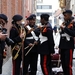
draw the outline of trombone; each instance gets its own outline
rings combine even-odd
[[[31,51],[35,44],[33,44],[32,47],[28,48],[30,47],[29,46],[25,47],[25,49],[29,48],[29,49],[26,53],[25,56],[27,56],[30,51]]]

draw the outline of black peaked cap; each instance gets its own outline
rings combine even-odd
[[[0,14],[0,18],[3,19],[7,24],[8,20],[8,19],[6,15],[4,14]]]

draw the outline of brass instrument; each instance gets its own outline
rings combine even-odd
[[[24,27],[22,26],[21,25],[21,30],[20,34],[23,34],[23,32],[25,36],[22,38],[22,41],[24,41],[26,36],[26,32]]]
[[[14,50],[16,50],[17,47],[17,52],[16,53],[15,56],[12,57],[14,61],[19,56],[19,53],[21,48],[21,43],[19,43],[20,46],[16,45],[12,48],[12,54]],[[18,46],[18,47],[17,46]]]
[[[32,48],[31,46],[30,48],[25,55],[26,57],[30,51],[31,51],[35,44],[33,44]],[[27,46],[28,47],[29,49],[29,46]]]
[[[21,48],[22,48],[22,51],[23,51],[23,45],[24,45],[24,41],[26,36],[26,32],[25,29],[23,25],[20,26],[20,34],[23,34],[24,33],[25,36],[22,38],[22,42],[19,43],[17,44],[12,48],[12,54],[14,50],[17,50],[16,54],[13,56],[13,59],[15,60],[18,57]],[[22,52],[23,53],[23,52]]]

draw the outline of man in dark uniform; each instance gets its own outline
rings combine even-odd
[[[51,62],[51,56],[54,52],[54,44],[53,35],[53,31],[51,26],[49,22],[48,23],[49,19],[49,15],[47,14],[41,14],[40,16],[41,20],[40,21],[42,25],[43,26],[38,28],[40,28],[40,33],[39,38],[40,42],[38,52],[40,55],[40,62],[43,74],[46,75],[52,75],[52,71]]]
[[[14,42],[15,43],[11,45],[12,52],[12,56],[13,68],[13,75],[20,75],[20,68],[22,57],[22,41],[25,36],[25,34],[23,33],[21,33],[21,27],[22,23],[21,25],[23,17],[22,16],[17,14],[18,15],[14,15],[12,19],[13,21],[12,20],[12,25],[13,25],[10,31],[10,37]]]
[[[72,37],[75,37],[75,24],[73,20],[72,22],[72,11],[71,10],[67,10],[63,12],[64,17],[64,21],[60,27],[61,29],[60,36],[61,34],[60,40],[60,44],[59,45],[61,57],[62,66],[64,74],[65,75],[73,75],[72,72],[72,61],[74,46],[74,38]]]
[[[2,74],[2,70],[3,58],[3,51],[5,47],[5,42],[7,35],[8,34],[3,34],[2,30],[5,26],[7,23],[7,16],[4,14],[0,14],[0,75]]]
[[[4,14],[0,14],[0,75],[2,74],[2,70],[3,58],[4,57],[3,54],[5,48],[5,44],[9,45],[8,46],[12,44],[12,41],[8,38],[7,37],[7,31],[6,27],[8,20],[7,16]]]
[[[29,75],[36,75],[37,67],[37,60],[38,56],[37,51],[37,44],[39,32],[40,32],[38,28],[37,30],[37,26],[35,24],[36,20],[36,16],[37,15],[33,14],[28,17],[29,23],[30,24],[26,26],[26,31],[27,33],[25,41],[25,49],[28,45],[28,48],[24,50],[26,51],[23,53],[25,53],[24,60],[24,65],[23,69],[24,67],[23,72],[24,72],[23,75],[26,75],[28,71],[28,67],[30,64],[30,71]],[[31,47],[32,49],[29,51],[29,50]],[[30,51],[29,52],[29,53],[26,52]]]

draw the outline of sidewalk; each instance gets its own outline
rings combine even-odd
[[[2,69],[3,69],[2,75],[11,75],[12,63],[12,58],[10,57],[8,61],[4,64]]]

